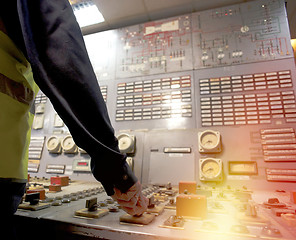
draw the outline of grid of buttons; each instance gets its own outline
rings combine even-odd
[[[290,70],[281,71],[264,73],[231,76],[225,77],[215,78],[201,79],[199,80],[200,92],[201,95],[212,94],[228,93],[232,93],[246,91],[262,90],[269,89],[277,89],[281,88],[292,87],[292,81],[291,74]]]
[[[103,98],[106,103],[107,100],[107,86],[100,86],[100,88]]]
[[[204,97],[200,99],[201,113],[202,126],[218,126],[254,124],[270,124],[273,119],[284,119],[288,123],[292,123],[296,122],[296,108],[294,91],[285,91],[281,92],[253,94],[216,97]]]
[[[133,109],[117,110],[116,113],[116,121],[126,121],[139,120],[164,119],[173,118],[188,117],[192,117],[192,107],[191,103],[186,105],[182,105],[177,107],[169,106],[165,106],[150,108],[137,108]]]
[[[191,80],[191,75],[177,77],[149,80],[124,83],[119,83],[117,86],[117,102],[116,121],[148,120],[187,117],[192,117],[192,105],[188,103],[192,103]]]
[[[282,161],[287,162],[293,161],[294,163],[296,160],[296,139],[295,132],[294,128],[274,128],[272,129],[261,129],[260,133],[261,137],[262,151],[264,156],[264,160],[268,162],[278,162]]]
[[[164,104],[168,104],[184,102],[191,102],[191,91],[190,89],[188,90],[183,90],[166,92],[158,93],[142,94],[134,95],[118,96],[117,99],[117,108],[125,107],[142,106],[155,105]]]
[[[167,78],[150,80],[140,81],[125,83],[119,83],[117,86],[117,94],[119,95],[123,94],[136,93],[154,91],[156,91],[168,89],[173,89],[186,88],[191,87],[191,78],[188,74],[188,76],[175,77],[171,78]]]
[[[283,169],[267,168],[266,171],[266,177],[267,181],[284,182],[296,182],[296,169],[290,169],[292,168],[287,169]]]
[[[40,90],[35,99],[35,104],[44,103],[48,102],[47,101],[47,97],[44,93],[43,94]]]
[[[30,160],[33,159],[40,160],[41,158],[42,153],[45,139],[45,137],[33,137],[32,135],[29,147],[29,156],[28,156]]]

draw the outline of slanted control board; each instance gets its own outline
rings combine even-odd
[[[166,184],[170,181],[175,187],[181,181],[194,181],[203,189],[230,189],[243,187],[260,192],[258,200],[265,191],[293,191],[296,180],[296,140],[295,63],[291,46],[284,1],[280,0],[259,0],[180,16],[85,36],[86,46],[114,127],[118,138],[121,151],[128,155],[128,161],[134,172],[143,184]],[[36,100],[36,117],[33,126],[29,157],[29,172],[32,176],[48,178],[58,175],[68,175],[72,180],[87,181],[95,181],[90,172],[90,156],[83,150],[76,146],[67,128],[54,110],[49,100],[40,92]]]

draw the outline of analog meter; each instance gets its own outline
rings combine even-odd
[[[65,137],[64,138],[62,141],[62,147],[64,152],[67,153],[76,153],[78,150],[78,148],[73,139],[71,135],[69,135]]]
[[[205,181],[221,181],[222,179],[222,163],[221,159],[210,158],[206,158],[204,159],[200,159],[199,164],[199,166],[200,180]]]
[[[125,153],[134,153],[135,149],[135,136],[130,135],[125,133],[123,133],[119,135],[118,134],[117,138],[119,142],[119,146],[120,152]]]
[[[257,163],[254,161],[229,161],[229,174],[234,175],[256,175],[258,174]]]
[[[48,138],[47,143],[46,145],[49,152],[52,153],[61,153],[61,142],[60,138],[59,138],[56,136],[52,136]]]
[[[198,134],[199,146],[199,152],[204,153],[212,152],[211,153],[221,152],[221,137],[219,132],[217,131],[210,130],[206,130],[202,132],[199,132]]]

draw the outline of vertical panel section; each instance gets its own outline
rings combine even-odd
[[[116,67],[116,78],[122,78],[155,74],[165,73],[188,70],[192,69],[192,53],[191,30],[191,14],[146,23],[124,28],[118,30],[117,43],[118,41],[118,53]]]
[[[193,80],[192,72],[180,72],[178,73],[174,73],[138,78],[122,79],[117,82],[116,112],[115,115],[115,128],[120,129],[148,129],[165,128],[169,129],[182,128],[194,128],[195,124]]]
[[[115,76],[115,69],[116,47],[116,31],[110,30],[111,31],[101,32],[84,36],[84,39],[89,56],[96,75],[99,81],[104,80],[113,80]]]
[[[284,1],[280,0],[271,1],[264,0],[260,1],[253,1],[246,3],[194,13],[192,16],[193,29],[194,69],[208,68],[254,62],[259,62],[276,59],[280,59],[293,57],[293,51],[291,47],[289,30],[286,17],[286,12],[284,6]]]

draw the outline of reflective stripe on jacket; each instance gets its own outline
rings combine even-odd
[[[34,116],[30,111],[33,104],[34,97],[37,93],[39,89],[35,82],[34,83],[31,67],[23,54],[6,34],[0,31],[0,155],[0,180],[7,180],[12,181],[25,182],[27,178],[28,154],[28,149],[30,141],[31,129]]]

